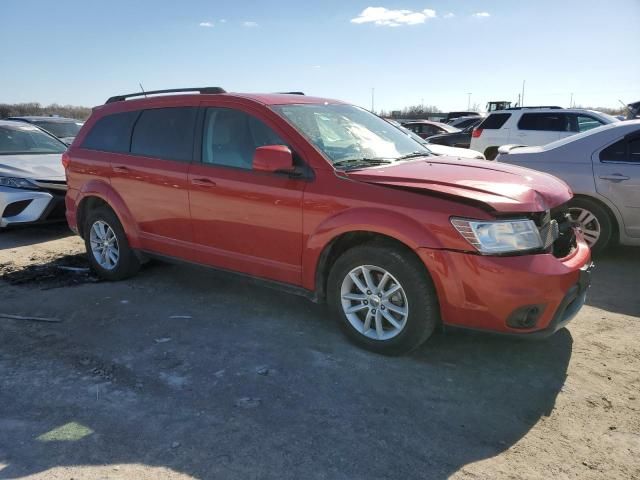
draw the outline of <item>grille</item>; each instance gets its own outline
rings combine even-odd
[[[547,210],[539,221],[538,228],[541,239],[543,243],[543,247],[545,250],[549,249],[558,238],[559,234],[559,228],[557,220],[551,218],[551,212]]]

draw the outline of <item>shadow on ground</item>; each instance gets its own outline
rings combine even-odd
[[[45,225],[33,225],[0,229],[0,250],[21,247],[29,245],[35,245],[71,236],[73,233],[65,223],[54,223]]]
[[[476,334],[438,334],[412,356],[390,359],[365,352],[347,343],[323,307],[225,275],[188,267],[162,265],[144,269],[141,275],[127,282],[87,284],[68,290],[38,290],[23,286],[1,287],[4,308],[24,309],[16,292],[28,293],[48,314],[65,320],[59,324],[35,324],[6,320],[0,322],[0,449],[0,478],[13,478],[49,470],[55,466],[134,464],[162,466],[200,478],[346,478],[446,478],[469,463],[499,454],[522,438],[541,417],[549,414],[564,383],[573,343],[566,329],[544,342],[522,342]]]
[[[592,285],[587,298],[587,304],[607,311],[640,317],[640,295],[638,291],[640,274],[640,247],[625,247],[617,246],[610,249],[594,258],[595,267],[592,277]]]

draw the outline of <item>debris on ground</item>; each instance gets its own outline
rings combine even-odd
[[[10,314],[0,313],[0,318],[15,320],[33,321],[38,322],[43,322],[58,323],[62,321],[62,320],[55,318],[46,317],[26,316]]]
[[[239,399],[238,399],[235,404],[237,407],[249,409],[249,408],[253,408],[258,407],[261,403],[261,399],[257,398],[249,397],[243,397]]]

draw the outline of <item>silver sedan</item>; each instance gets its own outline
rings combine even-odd
[[[569,205],[572,218],[581,225],[586,239],[594,252],[601,251],[614,240],[625,245],[640,245],[640,120],[632,120],[602,126],[540,147],[520,147],[516,145],[501,146],[496,161],[527,167],[552,174],[564,180],[572,189],[575,196]]]

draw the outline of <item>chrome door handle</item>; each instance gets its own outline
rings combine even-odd
[[[611,181],[618,182],[631,179],[630,178],[630,177],[620,174],[613,174],[609,175],[605,175],[599,176],[600,179],[605,180]]]
[[[128,173],[131,171],[125,166],[114,166],[113,169],[114,172],[119,173]]]

